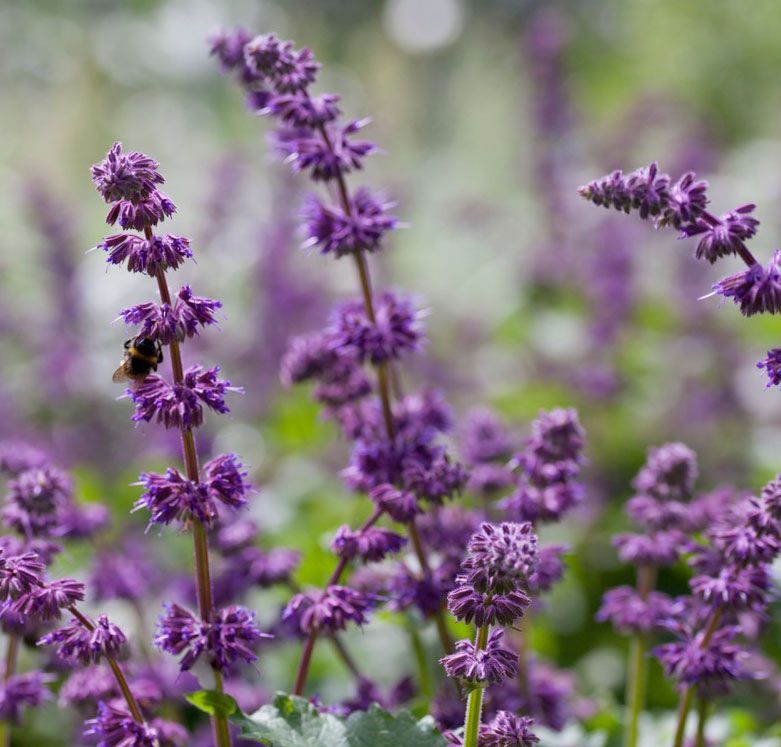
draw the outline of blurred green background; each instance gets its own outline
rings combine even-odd
[[[104,206],[90,183],[89,168],[116,139],[159,160],[178,211],[169,230],[191,237],[198,262],[182,270],[197,292],[224,300],[222,327],[186,350],[187,359],[219,364],[246,392],[229,417],[210,422],[201,447],[242,453],[262,489],[251,510],[265,528],[268,545],[283,544],[305,553],[299,583],[321,583],[330,569],[327,541],[338,524],[363,516],[365,505],[346,494],[337,477],[346,449],[303,391],[283,391],[276,376],[285,336],[321,325],[331,299],[353,292],[349,268],[300,250],[295,220],[304,185],[268,156],[265,122],[248,114],[237,90],[208,55],[208,34],[240,24],[309,45],[323,64],[321,88],[341,92],[346,113],[374,118],[368,131],[385,153],[371,161],[365,179],[393,195],[405,226],[374,266],[383,281],[415,293],[429,309],[427,362],[415,364],[411,378],[443,387],[460,415],[479,404],[492,404],[522,435],[528,422],[543,406],[576,405],[589,435],[589,500],[581,516],[551,531],[580,550],[535,627],[534,646],[573,671],[605,720],[622,689],[624,642],[592,621],[603,589],[632,579],[615,558],[608,535],[625,525],[620,509],[648,446],[681,439],[699,451],[702,490],[724,482],[754,491],[781,466],[780,400],[754,365],[781,336],[781,327],[772,317],[747,319],[706,295],[718,274],[692,259],[693,244],[579,202],[576,186],[614,168],[630,169],[656,159],[675,176],[690,168],[710,181],[715,213],[755,201],[762,226],[753,246],[764,259],[776,247],[781,203],[781,5],[773,1],[591,0],[541,3],[516,0],[236,0],[140,0],[136,2],[5,0],[0,3],[0,392],[0,437],[20,436],[44,445],[76,472],[82,497],[110,504],[120,533],[126,524],[137,489],[128,486],[142,470],[165,465],[178,446],[148,427],[134,429],[112,378],[126,334],[115,318],[120,308],[154,297],[151,280],[109,269],[97,253],[84,254],[105,235]],[[348,691],[340,666],[323,651],[313,674],[326,700]],[[296,651],[290,646],[263,662],[262,679],[271,689],[288,686]],[[359,656],[400,633],[387,619],[349,637]],[[151,532],[147,540],[183,569],[189,562],[186,539]],[[675,696],[655,670],[650,705],[671,707]],[[285,594],[264,594],[255,605],[269,621]],[[764,689],[760,716],[769,724],[778,714],[777,698]],[[662,578],[669,591],[685,590],[685,568]],[[85,546],[64,561],[79,568],[91,550]],[[41,722],[41,744],[60,744]],[[780,653],[775,625],[767,651]],[[391,681],[404,671],[387,671],[381,679]]]

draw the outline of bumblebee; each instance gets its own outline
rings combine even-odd
[[[163,361],[162,347],[159,342],[140,336],[127,340],[124,344],[125,352],[124,357],[112,377],[112,382],[119,383],[133,381],[140,382],[153,371],[157,370],[157,365]]]

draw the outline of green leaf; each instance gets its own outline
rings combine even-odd
[[[240,727],[242,738],[252,739],[271,747],[399,747],[445,747],[445,740],[437,731],[430,716],[418,720],[406,711],[395,716],[374,704],[368,711],[355,713],[345,720],[328,713],[321,713],[305,699],[280,693],[275,698],[273,705],[266,705],[250,717],[238,711],[231,720]]]
[[[226,717],[230,717],[238,711],[238,706],[234,698],[227,694],[218,692],[214,690],[201,690],[185,695],[186,700],[201,711],[211,715],[216,715]]]

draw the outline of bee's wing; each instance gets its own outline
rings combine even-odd
[[[127,368],[127,361],[123,359],[118,368],[114,372],[112,376],[112,382],[117,383],[123,383],[128,382],[132,380],[128,373]]]

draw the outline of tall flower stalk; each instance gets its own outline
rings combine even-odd
[[[310,90],[320,67],[309,49],[295,50],[291,42],[282,41],[272,34],[254,37],[241,29],[214,37],[212,50],[226,71],[232,71],[246,89],[248,105],[253,111],[276,118],[280,124],[274,135],[275,146],[295,170],[307,172],[312,180],[332,187],[333,203],[311,195],[304,210],[309,245],[338,258],[349,256],[356,270],[360,299],[340,306],[324,336],[297,341],[283,365],[283,380],[319,379],[318,395],[356,444],[351,465],[344,474],[352,487],[370,492],[376,508],[364,524],[335,547],[339,560],[323,593],[298,595],[289,605],[286,617],[306,637],[295,680],[294,693],[303,693],[314,648],[321,630],[338,631],[350,620],[360,624],[375,600],[339,585],[352,559],[372,561],[399,549],[402,544],[386,535],[381,540],[375,525],[386,515],[404,524],[425,584],[435,586],[431,564],[417,525],[418,499],[439,501],[459,488],[465,479],[458,466],[450,464],[442,451],[430,449],[431,434],[442,426],[420,422],[421,414],[410,412],[407,397],[394,404],[390,381],[399,374],[391,369],[397,357],[421,347],[420,321],[410,302],[388,292],[375,294],[367,256],[381,248],[383,237],[397,226],[397,219],[388,212],[392,205],[365,186],[351,192],[345,175],[362,167],[365,157],[376,150],[374,143],[356,138],[368,120],[340,123],[339,97],[333,94],[311,95]],[[374,388],[358,369],[365,361],[374,368],[379,407],[379,424],[372,410],[359,402]],[[443,650],[451,651],[452,643],[441,600],[430,608]],[[422,459],[411,453],[416,441],[426,452]],[[374,450],[375,467],[367,468],[368,449]]]
[[[156,235],[153,228],[176,211],[174,204],[157,189],[164,181],[154,160],[138,152],[123,152],[120,143],[115,143],[104,160],[92,167],[92,177],[100,194],[111,206],[106,222],[117,223],[126,231],[106,238],[98,247],[107,253],[107,263],[126,266],[129,271],[154,277],[161,302],[145,302],[119,312],[126,324],[136,327],[138,336],[130,344],[141,338],[167,349],[172,379],[170,383],[158,374],[148,374],[126,391],[136,408],[132,419],[138,422],[155,422],[180,431],[185,472],[172,467],[164,474],[144,473],[139,480],[145,491],[135,506],[149,510],[151,523],[183,525],[192,532],[198,616],[176,603],[168,605],[159,623],[155,643],[162,649],[181,657],[181,670],[188,670],[204,652],[213,672],[214,690],[223,695],[223,674],[236,660],[254,661],[253,645],[263,636],[254,621],[254,615],[241,606],[218,608],[214,605],[207,530],[218,522],[221,511],[236,510],[247,504],[247,473],[235,454],[221,455],[199,467],[194,431],[203,421],[205,407],[219,413],[229,412],[224,395],[237,389],[218,377],[219,367],[206,369],[198,365],[183,367],[180,344],[216,322],[215,313],[222,305],[217,301],[195,295],[188,284],[181,287],[174,298],[169,287],[166,271],[178,269],[192,255],[188,239],[168,234]],[[220,747],[229,747],[231,740],[225,715],[215,712],[212,716],[215,743]]]

